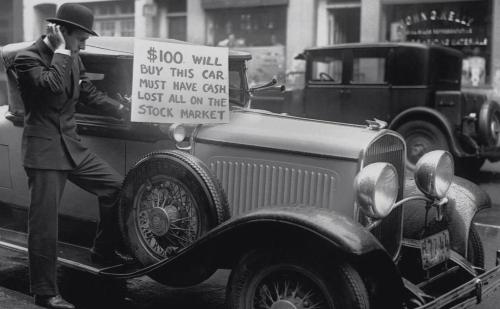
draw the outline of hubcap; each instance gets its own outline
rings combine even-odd
[[[184,184],[173,178],[163,175],[159,175],[147,180],[138,190],[134,201],[136,230],[140,240],[144,248],[155,256],[160,259],[172,257],[180,250],[191,244],[198,238],[200,231],[199,212],[197,203],[190,191]]]
[[[297,309],[297,307],[291,302],[287,300],[281,300],[272,304],[271,309]]]
[[[302,273],[280,271],[277,273],[272,273],[257,285],[254,296],[253,307],[263,309],[311,309],[330,308],[323,292],[316,282],[313,279]]]

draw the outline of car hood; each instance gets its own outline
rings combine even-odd
[[[345,124],[314,120],[277,114],[259,110],[244,109],[232,111],[230,123],[213,125],[202,125],[195,136],[195,142],[239,145],[243,147],[252,147],[301,153],[318,156],[333,157],[357,160],[361,156],[363,151],[377,135],[383,134],[384,130],[371,130],[364,126]]]

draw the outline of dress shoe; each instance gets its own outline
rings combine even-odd
[[[65,300],[59,295],[51,296],[39,295],[35,295],[34,300],[35,298],[35,304],[39,306],[47,308],[60,309],[73,309],[76,307],[75,306]]]
[[[91,261],[94,263],[107,265],[118,264],[131,264],[135,262],[135,259],[129,255],[121,252],[117,250],[107,251],[102,252],[93,248],[89,251],[91,251]]]

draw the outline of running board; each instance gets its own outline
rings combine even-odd
[[[89,248],[83,247],[61,242],[58,242],[58,261],[60,264],[70,268],[81,270],[93,274],[98,275],[102,272],[108,272],[111,270],[117,270],[124,266],[122,264],[112,265],[105,265],[93,263],[90,258],[90,253]],[[21,232],[0,228],[0,247],[19,252],[21,252],[27,255],[28,254],[27,243],[27,235]]]

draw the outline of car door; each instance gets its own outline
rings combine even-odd
[[[341,101],[340,111],[343,122],[358,124],[366,124],[365,120],[376,118],[386,121],[390,121],[391,93],[391,86],[388,82],[387,66],[390,48],[386,47],[367,47],[365,48],[354,48],[345,53],[344,59],[345,69],[347,72],[348,80],[341,95]]]
[[[343,121],[340,108],[342,97],[344,90],[344,77],[343,50],[335,49],[324,49],[326,50],[312,51],[307,55],[306,81],[307,80],[304,97],[304,112],[303,116],[309,118],[334,121]]]

